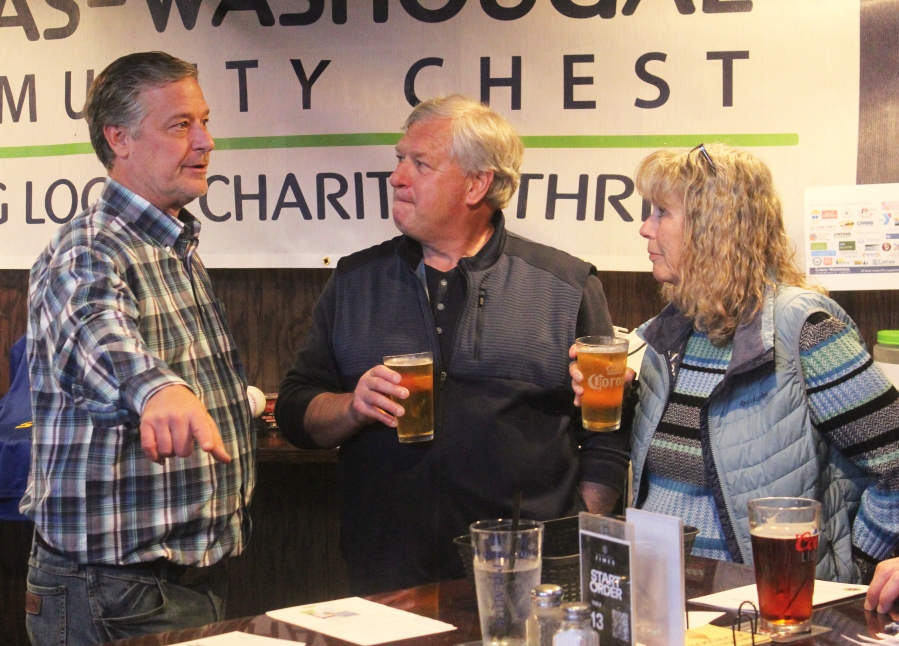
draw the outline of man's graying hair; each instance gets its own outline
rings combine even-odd
[[[123,56],[107,66],[94,81],[88,93],[85,108],[85,116],[88,126],[92,145],[101,163],[109,170],[113,167],[115,156],[104,135],[104,126],[121,126],[137,134],[147,110],[140,100],[141,91],[162,86],[188,78],[198,78],[198,73],[195,66],[163,52],[143,52]]]
[[[517,189],[520,181],[520,169],[524,148],[520,138],[508,121],[484,104],[461,94],[434,98],[419,104],[407,118],[402,130],[407,131],[413,124],[436,119],[449,119],[452,123],[452,141],[450,147],[450,155],[468,175],[484,171],[494,171],[493,181],[485,197],[485,202],[493,209],[501,209],[506,206]]]

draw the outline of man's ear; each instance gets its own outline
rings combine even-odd
[[[130,151],[130,145],[132,138],[127,128],[115,125],[106,125],[103,130],[105,139],[117,158],[127,158]]]
[[[473,206],[483,201],[492,184],[494,177],[494,170],[488,170],[486,171],[481,171],[470,177],[470,183],[466,197],[466,205]]]

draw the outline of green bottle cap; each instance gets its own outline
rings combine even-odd
[[[880,330],[877,334],[877,343],[891,345],[899,345],[899,330]]]

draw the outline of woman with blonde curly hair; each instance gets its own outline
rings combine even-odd
[[[679,279],[672,281],[656,273],[668,269],[664,255],[650,253],[656,279],[664,283],[662,294],[718,345],[732,338],[740,322],[751,320],[761,309],[766,290],[779,284],[810,288],[795,263],[793,244],[784,229],[781,206],[769,168],[757,158],[741,150],[721,145],[710,145],[689,154],[668,150],[656,151],[643,160],[637,170],[637,186],[642,195],[656,206],[649,220],[641,229],[641,235],[648,238],[655,225],[674,211],[678,222],[683,214],[683,237],[680,241]],[[696,165],[696,157],[703,160],[714,149],[716,175],[709,164]]]
[[[760,497],[791,496],[811,497],[823,503],[816,577],[847,582],[869,581],[880,561],[866,604],[886,612],[899,594],[899,560],[890,558],[899,541],[899,394],[868,355],[855,324],[835,302],[808,284],[793,260],[794,248],[784,229],[781,205],[768,167],[753,155],[725,145],[713,144],[684,152],[661,150],[650,154],[637,168],[636,183],[640,193],[654,205],[651,215],[641,226],[656,280],[662,283],[668,306],[636,332],[648,344],[640,372],[639,399],[633,421],[631,457],[634,471],[634,507],[680,517],[700,530],[693,554],[751,564],[747,501]],[[575,392],[580,397],[582,376],[573,362],[571,370]]]

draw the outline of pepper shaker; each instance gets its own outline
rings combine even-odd
[[[527,638],[528,646],[552,646],[554,634],[561,624],[561,607],[563,591],[559,585],[553,584],[542,584],[532,589],[532,611],[527,624]]]

